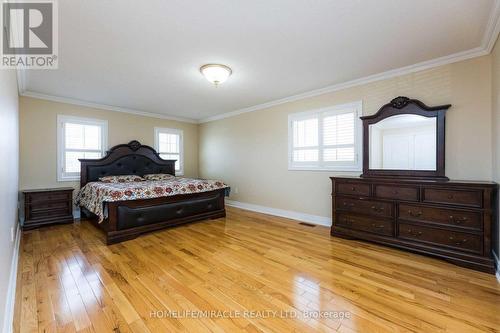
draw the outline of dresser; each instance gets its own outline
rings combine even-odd
[[[72,196],[73,188],[69,187],[63,188],[38,189],[22,191],[24,203],[24,218],[23,229],[26,230],[35,228],[46,225],[54,224],[69,223],[73,223],[73,209]]]
[[[332,202],[333,216],[331,235],[341,237],[368,241],[391,246],[443,259],[458,265],[491,273],[495,272],[492,250],[497,248],[498,238],[498,184],[489,182],[442,181],[393,179],[387,178],[331,177],[332,185]]]

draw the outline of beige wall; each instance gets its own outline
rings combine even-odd
[[[446,133],[446,175],[453,179],[492,180],[492,140],[491,56],[485,56],[470,60],[443,66],[433,69],[389,79],[280,105],[266,109],[203,124],[199,128],[199,170],[202,177],[223,179],[233,188],[231,199],[247,203],[327,217],[331,216],[330,181],[328,177],[339,173],[329,172],[287,171],[287,116],[291,113],[355,101],[362,100],[364,115],[373,114],[384,104],[399,95],[420,99],[429,105],[452,103],[453,107],[447,112]]]
[[[18,99],[16,73],[14,70],[0,70],[0,159],[2,162],[0,169],[0,330],[3,329],[6,320],[5,315],[11,315],[5,311],[7,306],[6,301],[10,300],[9,293],[15,290],[9,290],[9,280],[11,272],[11,268],[12,258],[14,254],[14,244],[11,239],[11,229],[16,228],[17,222],[17,210],[19,165]]]
[[[492,95],[493,119],[492,123],[493,133],[493,178],[496,182],[500,182],[500,37],[496,43],[492,53]],[[500,253],[500,243],[496,252],[498,256]],[[500,229],[497,233],[497,239],[500,238]],[[499,197],[499,203],[500,201],[500,195]]]
[[[166,120],[92,108],[25,97],[20,97],[20,189],[35,188],[72,186],[78,189],[78,182],[58,182],[56,166],[57,162],[57,141],[56,120],[58,114],[86,117],[107,120],[108,124],[108,147],[127,142],[135,139],[146,145],[154,146],[154,127],[164,127],[181,129],[184,133],[184,176],[194,177],[198,176],[198,138],[197,125],[188,123]]]

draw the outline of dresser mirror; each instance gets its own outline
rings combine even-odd
[[[403,97],[398,97],[382,107],[375,115],[362,117],[364,133],[363,144],[364,153],[363,168],[363,177],[392,177],[447,180],[444,173],[445,163],[445,112],[452,105],[446,105],[430,107],[420,101]]]

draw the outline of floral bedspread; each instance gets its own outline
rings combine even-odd
[[[99,217],[99,223],[103,221],[105,217],[104,206],[105,202],[110,202],[164,197],[182,194],[187,194],[205,192],[229,187],[221,181],[184,178],[176,177],[170,180],[146,181],[119,183],[89,182],[80,190],[75,199],[75,205],[84,207]]]

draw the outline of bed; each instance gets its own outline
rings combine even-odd
[[[123,190],[114,197],[113,184],[102,184],[99,179],[106,176],[136,175],[141,177],[150,174],[166,174],[175,176],[175,160],[163,160],[153,148],[142,144],[137,141],[115,146],[108,151],[106,156],[100,159],[81,159],[80,191],[75,202],[80,206],[82,218],[88,218],[98,227],[104,231],[107,245],[135,238],[141,234],[177,225],[195,221],[225,217],[225,207],[224,198],[229,189],[225,184],[219,181],[212,181],[176,178],[172,184],[154,183],[144,183],[140,193],[145,193],[149,195],[126,195],[135,193],[133,187],[138,185],[131,186],[132,192],[123,188],[124,184],[116,184],[116,191]],[[87,204],[89,203],[81,198],[93,191],[98,194],[105,192],[112,201],[99,202],[103,211]],[[155,189],[163,191],[154,197],[150,197]]]

